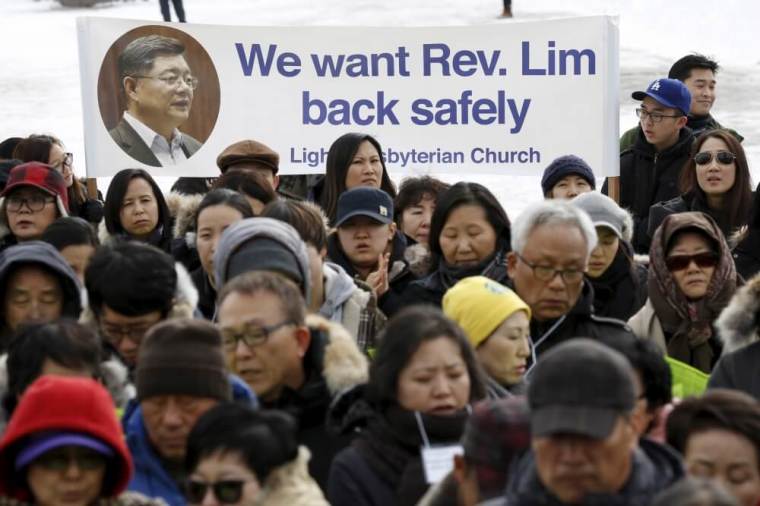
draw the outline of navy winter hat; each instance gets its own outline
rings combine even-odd
[[[688,115],[690,110],[691,100],[691,95],[685,84],[679,80],[662,78],[654,81],[649,85],[646,91],[637,91],[632,93],[632,98],[640,101],[648,96],[667,107],[680,110],[684,115]]]
[[[549,164],[544,171],[541,183],[542,189],[545,195],[550,192],[557,182],[569,175],[578,175],[587,181],[593,190],[595,187],[595,177],[591,168],[584,160],[575,155],[564,155],[557,158]]]
[[[370,187],[356,187],[341,194],[338,201],[335,226],[339,227],[348,220],[355,216],[365,216],[371,218],[380,223],[385,224],[389,224],[393,221],[394,210],[392,198],[385,191]]]

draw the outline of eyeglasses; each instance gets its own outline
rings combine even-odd
[[[657,123],[661,122],[665,118],[678,118],[683,115],[666,115],[661,113],[655,112],[650,112],[645,109],[641,108],[636,108],[636,114],[640,119],[645,121],[649,117],[653,123]]]
[[[66,152],[60,162],[55,165],[51,165],[53,169],[61,173],[63,169],[71,169],[73,164],[73,153],[69,152]]]
[[[47,196],[42,194],[34,194],[29,196],[11,195],[6,199],[6,210],[12,212],[18,212],[25,204],[30,211],[35,212],[41,212],[47,204],[55,202],[55,198],[51,196]]]
[[[579,282],[583,279],[584,271],[577,269],[567,269],[561,270],[552,268],[552,267],[533,264],[527,260],[518,253],[515,253],[518,259],[527,265],[532,271],[535,278],[546,282],[551,281],[559,274],[565,283],[570,284]]]
[[[690,265],[692,261],[700,268],[714,267],[718,262],[718,255],[713,252],[704,252],[693,255],[676,255],[670,256],[665,259],[666,266],[670,272],[684,270]]]
[[[193,76],[189,75],[182,76],[174,74],[164,76],[157,76],[137,75],[131,76],[136,78],[153,79],[161,81],[169,87],[178,87],[180,83],[183,83],[193,90],[197,89],[199,85],[199,79]]]
[[[706,165],[712,162],[714,157],[720,165],[728,165],[734,162],[736,158],[736,155],[728,151],[721,150],[715,153],[706,151],[697,153],[694,157],[694,160],[697,165]]]
[[[125,337],[136,344],[140,344],[141,340],[147,332],[154,324],[143,324],[119,326],[104,322],[100,325],[103,336],[111,343],[117,346]]]
[[[78,448],[72,451],[54,451],[46,453],[33,462],[49,471],[66,471],[74,463],[81,470],[94,470],[99,469],[105,466],[105,457],[102,455],[93,451],[82,448]]]
[[[242,341],[249,347],[254,347],[263,344],[268,338],[270,334],[283,327],[294,323],[289,320],[286,320],[277,324],[269,326],[264,326],[251,323],[246,323],[238,327],[232,328],[224,328],[221,330],[223,338],[223,345],[226,350],[230,351],[234,351],[237,345],[238,341]]]
[[[203,502],[209,489],[211,489],[215,497],[220,503],[231,504],[240,501],[243,492],[243,488],[248,481],[238,480],[225,480],[212,483],[208,483],[194,480],[188,480],[185,486],[185,495],[189,503],[198,504]]]

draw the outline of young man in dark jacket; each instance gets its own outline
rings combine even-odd
[[[692,99],[686,126],[692,130],[695,137],[708,130],[725,128],[711,115],[711,109],[717,97],[717,87],[716,74],[720,68],[717,62],[699,54],[691,54],[681,58],[673,64],[668,74],[668,78],[682,81],[690,91]],[[638,127],[634,127],[625,132],[620,138],[620,149],[621,153],[633,146],[636,141],[638,133]],[[744,138],[734,130],[727,129],[740,143]]]
[[[620,154],[620,206],[627,209],[633,214],[634,222],[633,246],[636,253],[648,253],[650,239],[647,230],[650,205],[679,196],[677,183],[682,168],[689,156],[693,138],[692,132],[686,126],[692,96],[686,86],[680,81],[665,78],[653,81],[645,91],[634,92],[631,97],[642,102],[637,111],[640,121],[637,140],[631,148]],[[607,194],[606,182],[601,192]]]

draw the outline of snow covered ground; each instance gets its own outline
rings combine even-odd
[[[514,0],[515,20],[496,18],[501,9],[501,0],[184,0],[189,21],[201,23],[282,26],[328,25],[333,26],[431,26],[507,24],[520,21],[593,14],[620,15],[621,79],[620,127],[622,132],[636,123],[630,93],[655,78],[664,76],[674,59],[691,52],[700,52],[717,58],[724,67],[719,74],[718,99],[713,111],[719,121],[743,134],[755,182],[760,174],[760,96],[760,40],[756,35],[756,20],[760,18],[760,4],[743,0],[723,0],[719,6],[712,0],[585,0],[581,2],[566,0]],[[108,2],[91,9],[66,9],[54,0],[0,0],[0,140],[9,136],[48,132],[60,136],[74,154],[77,173],[84,174],[83,132],[75,26],[75,17],[89,15],[154,20],[161,20],[157,0],[129,0]],[[541,197],[538,177],[511,177],[464,174],[459,177],[445,176],[447,180],[469,179],[484,183],[495,192],[511,216],[515,215],[529,202]],[[104,177],[98,184],[104,192],[108,181]],[[159,181],[168,190],[171,179]]]

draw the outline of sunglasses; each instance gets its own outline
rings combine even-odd
[[[719,164],[726,165],[733,163],[736,158],[734,154],[728,151],[718,151],[715,155],[716,160]],[[711,163],[713,159],[713,152],[699,152],[694,156],[694,160],[697,165],[705,165]]]
[[[713,252],[705,252],[692,255],[675,255],[667,257],[665,261],[667,267],[669,271],[679,271],[687,268],[692,261],[700,268],[714,267],[718,262],[718,255]]]
[[[220,503],[231,504],[240,501],[243,492],[243,488],[247,481],[237,480],[226,480],[210,483],[192,480],[187,480],[185,487],[185,495],[189,503],[198,504],[203,502],[210,487],[215,497]]]

